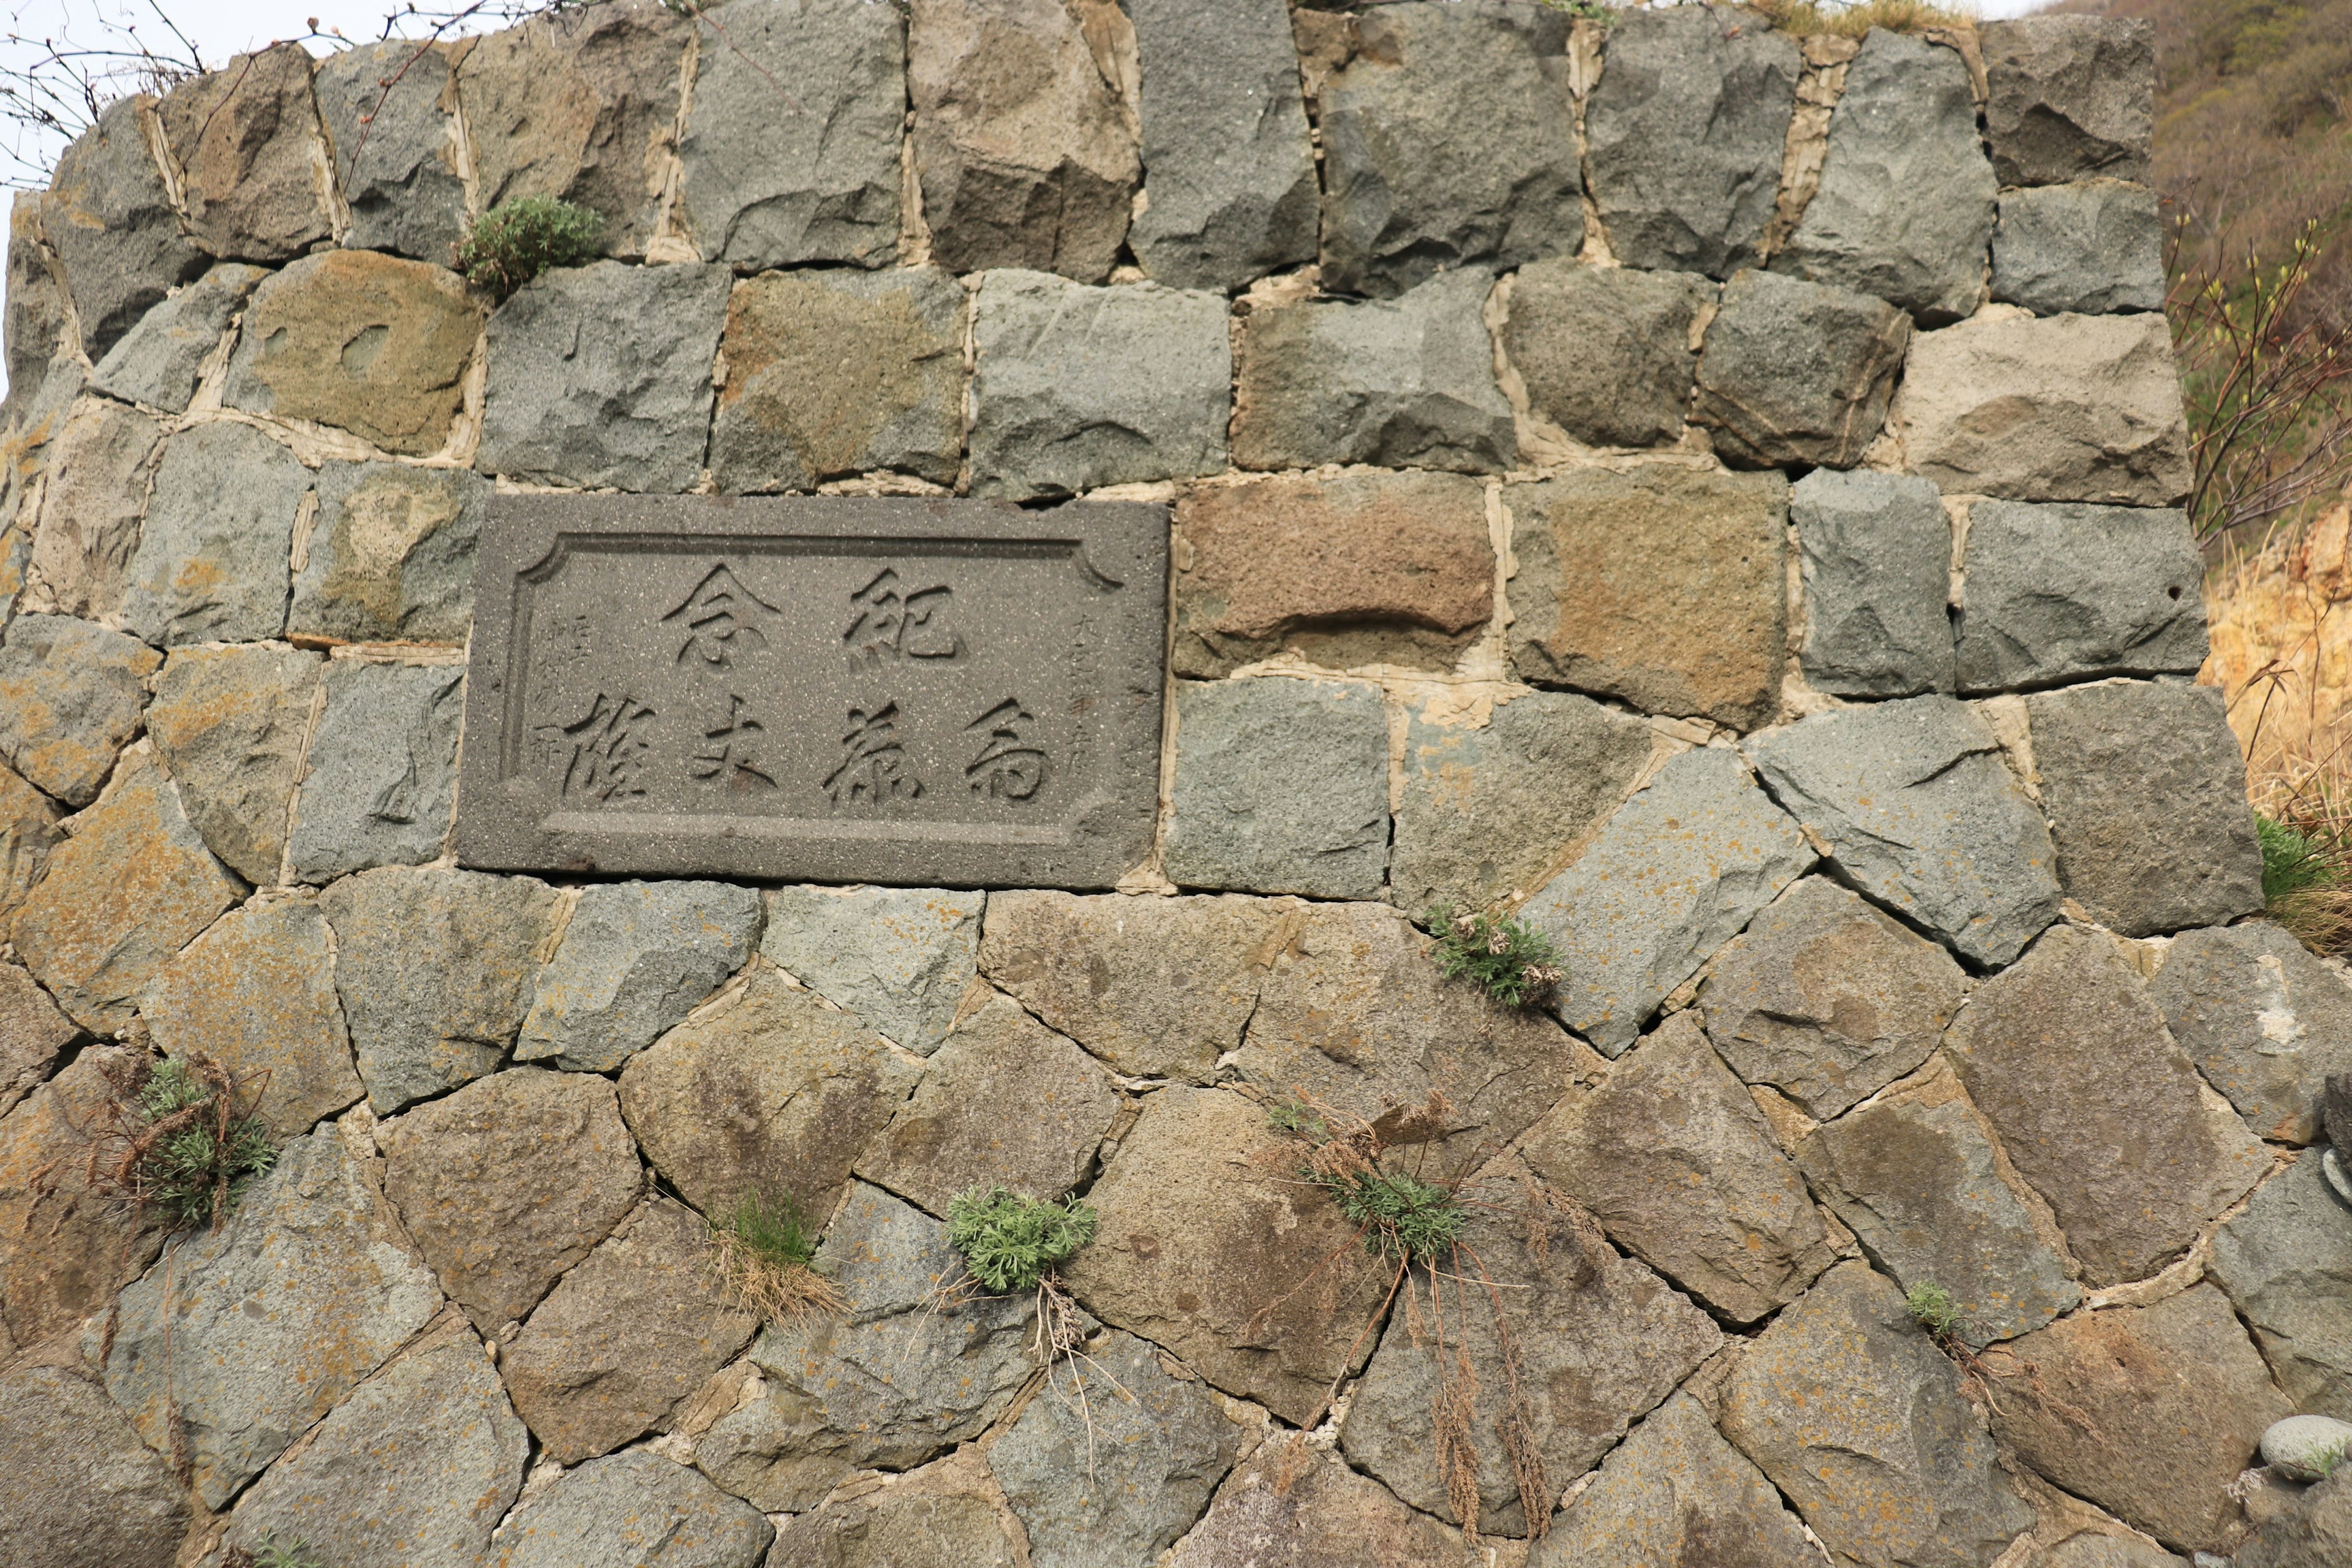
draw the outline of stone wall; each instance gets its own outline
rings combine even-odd
[[[1748,12],[1689,5],[1590,22],[1520,0],[1288,9],[1282,0],[735,0],[698,19],[626,2],[449,47],[270,51],[106,114],[11,225],[0,748],[10,954],[0,979],[0,1533],[14,1563],[147,1568],[300,1537],[332,1568],[457,1565],[1814,1564],[2141,1568],[2241,1546],[2245,1563],[2320,1563],[2352,1487],[2231,1489],[2276,1416],[2352,1413],[2352,1226],[2321,1176],[2321,1079],[2352,1065],[2352,993],[2259,913],[2262,868],[2206,647],[2147,162],[2153,43],[2143,25],[2066,17],[1916,36],[1790,38]],[[1171,506],[1174,569],[1160,844],[1115,894],[530,878],[459,868],[449,843],[476,541],[494,493],[590,489],[1153,500]],[[200,1051],[244,1076],[282,1146],[221,1227],[171,1236],[107,1196],[97,1142],[115,1073]],[[1376,1123],[1414,1169],[1465,1179],[1486,1308],[1382,1314],[1391,1276],[1287,1163],[1266,1109],[1297,1095]],[[1065,1273],[1090,1327],[1085,1405],[1041,1369],[1029,1298],[941,1307],[947,1199],[979,1181],[1089,1198],[1102,1230]],[[821,1218],[845,1312],[763,1327],[715,1285],[704,1218],[784,1194]],[[548,274],[496,307],[445,268],[470,215],[536,193],[603,212],[609,259]],[[1509,1009],[1436,973],[1425,919],[1443,904],[1512,907],[1559,943],[1567,973],[1543,1008]],[[1440,1344],[1482,1391],[1448,1475],[1433,1432]],[[1932,1281],[1966,1319],[1940,1350],[1904,1306]]]

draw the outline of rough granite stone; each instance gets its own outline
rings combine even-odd
[[[341,243],[444,264],[462,234],[467,216],[464,185],[458,170],[454,116],[453,60],[462,57],[446,42],[420,46],[407,39],[388,39],[336,52],[317,63],[312,86],[329,142],[333,171],[349,218]]]
[[[1493,278],[1475,267],[1439,275],[1390,299],[1366,301],[1307,300],[1252,311],[1242,319],[1233,427],[1234,462],[1244,468],[1283,469],[1343,462],[1487,473],[1512,467],[1517,451],[1511,413],[1496,380],[1492,338],[1482,314]]]
[[[324,662],[315,654],[255,645],[176,648],[163,665],[145,721],[158,754],[173,779],[189,819],[212,850],[249,882],[264,887],[277,882],[283,855],[287,811],[302,761],[304,739]]]
[[[1351,1469],[1339,1456],[1286,1437],[1268,1442],[1228,1478],[1200,1523],[1175,1545],[1170,1568],[1230,1568],[1236,1564],[1265,1564],[1268,1568],[1486,1568],[1491,1548],[1471,1546],[1460,1532],[1399,1501],[1386,1488]]]
[[[2201,592],[2204,561],[2182,511],[2088,505],[2036,505],[1980,500],[1970,506],[1964,562],[1963,611],[1958,619],[1957,657],[1960,690],[1974,693],[2050,685],[2118,674],[2195,673],[2208,655],[2208,639]]]
[[[1979,985],[1947,1037],[1947,1049],[1971,1097],[1999,1135],[2017,1171],[2048,1203],[2089,1283],[2103,1286],[2152,1275],[2268,1171],[2270,1155],[2223,1100],[2205,1087],[2168,1034],[2137,976],[2106,934],[2061,925],[2045,935],[2011,968]]]
[[[455,667],[375,664],[358,660],[330,660],[323,675],[325,700],[312,735],[309,761],[288,839],[288,857],[297,879],[318,884],[373,866],[423,864],[441,855],[452,814],[464,669]]]
[[[1790,488],[1790,515],[1797,529],[1806,634],[1800,661],[1807,682],[1817,690],[1845,697],[1888,697],[1955,689],[1954,629],[1948,609],[1953,529],[1934,486],[1924,479],[1868,470],[1816,469]]]
[[[2145,182],[2149,175],[2155,75],[2155,26],[2146,18],[2051,15],[1990,23],[1979,32],[1988,83],[1986,121],[1995,168],[2003,185],[2048,184],[2096,174]]]
[[[0,1504],[0,1524],[18,1568],[171,1568],[190,1519],[184,1490],[161,1457],[144,1446],[128,1420],[91,1384],[60,1367],[29,1366],[0,1377],[0,1459],[11,1482]]]
[[[1995,1464],[1994,1446],[1962,1393],[1960,1373],[1909,1320],[1901,1291],[1862,1262],[1843,1263],[1748,1345],[1723,1392],[1719,1421],[1724,1435],[1770,1479],[1836,1557],[1876,1568],[1903,1564],[1988,1564],[2036,1517]]]
[[[747,272],[813,262],[849,262],[870,268],[888,264],[900,239],[900,141],[906,104],[905,24],[898,9],[851,0],[755,0],[727,17],[723,42],[703,32],[689,112],[677,149],[680,171],[675,220],[705,258]]]
[[[47,1078],[59,1053],[80,1036],[80,1030],[62,1014],[25,969],[16,963],[0,963],[0,1116],[17,1104]]]
[[[1771,272],[1742,271],[1725,286],[1720,310],[1707,330],[1697,368],[1697,393],[1690,422],[1712,428],[1715,449],[1726,462],[1744,468],[1801,464],[1853,468],[1882,430],[1912,333],[1908,317],[1884,300]]]
[[[44,871],[50,853],[67,837],[58,825],[64,813],[52,802],[9,770],[0,766],[0,922],[5,922],[25,899]]]
[[[1993,314],[1916,337],[1892,416],[1911,470],[1931,479],[1947,493],[1978,493],[2012,500],[2075,501],[2159,507],[2179,503],[2190,488],[2186,424],[2168,328],[2160,312],[2125,316],[2063,315],[2043,319]]]
[[[1613,1057],[1629,1047],[1664,999],[1813,863],[1815,857],[1794,823],[1756,787],[1736,752],[1706,747],[1675,757],[1606,822],[1583,852],[1522,906],[1519,917],[1552,939],[1566,972],[1549,1004],[1561,1021]]]
[[[906,1050],[928,1057],[944,1040],[975,973],[984,894],[945,889],[782,887],[770,893],[762,953],[795,978]]]
[[[1523,267],[1513,284],[1503,345],[1525,385],[1531,410],[1580,442],[1600,447],[1636,447],[1675,444],[1680,438],[1695,387],[1696,353],[1690,333],[1700,309],[1714,302],[1717,289],[1708,279],[1691,273],[1587,267],[1567,258],[1549,258]],[[1711,8],[1680,7],[1654,14],[1659,18],[1710,15]],[[1627,26],[1640,26],[1654,14],[1630,13]]]
[[[113,615],[121,606],[125,570],[137,546],[148,488],[163,431],[153,419],[113,402],[85,398],[75,405],[55,438],[33,525],[29,563],[37,570],[60,612],[96,618]]]
[[[1817,715],[1749,739],[1745,751],[1776,799],[1827,847],[1830,859],[1861,891],[1924,928],[1972,963],[2007,963],[2059,914],[2054,850],[2042,817],[2003,763],[1999,743],[1980,715],[1949,697],[1926,696]]]
[[[82,350],[94,361],[101,361],[117,341],[173,288],[203,272],[207,258],[183,237],[180,223],[146,141],[141,118],[153,110],[154,99],[135,93],[107,106],[91,128],[61,153],[43,205],[43,231],[63,266],[65,285],[79,325]]]
[[[1568,16],[1493,0],[1443,5],[1418,1],[1360,14],[1356,55],[1320,85],[1318,121],[1324,146],[1322,283],[1335,291],[1391,298],[1445,269],[1477,264],[1505,271],[1548,255],[1574,255],[1583,239],[1580,186],[1567,55]],[[1477,115],[1461,112],[1468,100],[1484,106]]]
[[[225,67],[173,87],[156,106],[156,115],[174,165],[187,235],[199,247],[216,257],[256,262],[282,261],[300,255],[331,235],[325,196],[327,156],[311,88],[311,56],[298,44],[282,43],[231,58]]]
[[[447,1292],[488,1336],[527,1316],[561,1278],[611,1233],[636,1203],[642,1183],[639,1164],[611,1083],[590,1076],[518,1068],[489,1076],[382,1125],[385,1189],[418,1250]]]
[[[1107,55],[1083,29],[1078,13],[1057,0],[915,0],[908,12],[907,79],[924,216],[938,261],[957,275],[994,268],[1028,268],[1097,284],[1108,279],[1128,231],[1133,195],[1140,175],[1138,143]]]
[[[145,680],[162,666],[163,657],[134,638],[83,620],[60,616],[23,615],[9,623],[0,652],[0,753],[21,777],[71,806],[86,806],[97,798],[123,746],[138,732],[147,698]]]
[[[2168,682],[2107,682],[2036,694],[2026,700],[2034,760],[2065,892],[2110,929],[2135,937],[2224,922],[2263,908],[2263,860],[2247,801],[2243,756],[2227,721],[2225,697],[2218,688]]]
[[[753,1509],[721,1492],[692,1470],[646,1449],[635,1449],[591,1461],[566,1473],[519,1511],[495,1540],[485,1568],[759,1568],[774,1535],[774,1527]]]
[[[2020,1568],[2190,1568],[2189,1561],[2151,1545],[2136,1532],[2126,1533],[2124,1528],[2110,1525],[2106,1531],[2084,1530],[2033,1553],[2025,1559]]]
[[[159,646],[274,638],[284,629],[289,593],[289,562],[293,528],[312,476],[286,447],[247,424],[215,420],[193,426],[165,439],[136,549],[127,566],[120,617],[125,628]]]
[[[318,479],[319,506],[303,567],[295,579],[288,623],[289,636],[340,641],[414,641],[463,644],[471,626],[474,558],[490,485],[469,471],[373,462],[330,462],[321,466]]]
[[[977,1448],[968,1448],[898,1477],[882,1473],[851,1479],[821,1506],[783,1521],[765,1568],[1013,1568],[1025,1562],[1004,1497]]]
[[[1139,71],[1139,120],[1147,197],[1127,237],[1144,271],[1172,287],[1233,290],[1265,274],[1316,258],[1318,189],[1287,5],[1281,0],[1244,0],[1207,6],[1192,0],[1138,0],[1131,9]]]
[[[710,374],[727,308],[731,276],[724,266],[674,265],[635,267],[607,261],[583,268],[550,270],[519,290],[490,319],[483,427],[475,466],[481,472],[536,482],[674,494],[692,488],[701,471],[713,398]],[[596,15],[610,15],[625,7],[601,6]]]
[[[2223,1223],[2214,1236],[2206,1272],[2225,1292],[2252,1331],[2280,1386],[2299,1411],[2340,1409],[2352,1395],[2352,1228],[2345,1225],[2345,1208],[2322,1171],[2322,1150],[2312,1148],[2256,1190],[2244,1210]]]
[[[2340,1469],[2333,1479],[2310,1488],[2287,1502],[2281,1513],[2230,1559],[2236,1568],[2329,1568],[2352,1554],[2352,1470]]]
[[[905,1100],[919,1072],[848,1016],[826,1007],[772,972],[761,971],[726,1010],[679,1027],[630,1059],[621,1077],[621,1110],[653,1165],[686,1200],[708,1215],[728,1215],[743,1198],[790,1199],[815,1224],[833,1211],[852,1166]]]
[[[499,1068],[529,1006],[531,983],[551,937],[558,894],[533,879],[440,868],[383,868],[342,879],[322,891],[320,901],[336,937],[338,982],[359,1068],[376,1115],[389,1115],[410,1102],[469,1082]]]
[[[1379,689],[1357,684],[1270,679],[1213,683],[1181,682],[1174,688],[1178,731],[1172,818],[1165,842],[1166,875],[1185,886],[1339,899],[1377,897],[1388,858],[1387,721]]]
[[[1191,489],[1179,499],[1173,546],[1174,674],[1212,679],[1287,649],[1329,668],[1383,662],[1448,670],[1493,614],[1494,560],[1482,484],[1466,477],[1420,472],[1284,477]]]
[[[1620,473],[1605,468],[1575,468],[1547,480],[1505,486],[1502,498],[1512,524],[1510,652],[1514,669],[1523,679],[1617,697],[1645,711],[1706,717],[1744,730],[1768,721],[1775,710],[1785,667],[1787,483],[1777,474],[1746,477],[1659,464]]]
[[[0,340],[5,340],[5,364],[9,390],[5,404],[0,404],[0,426],[10,422],[45,378],[50,363],[64,345],[66,295],[51,258],[43,219],[47,193],[25,189],[12,194],[5,279],[5,303],[0,305]]]
[[[720,491],[812,490],[819,482],[880,470],[906,472],[945,486],[956,481],[963,434],[965,295],[951,276],[928,267],[865,273],[837,269],[762,274],[735,285],[719,348],[725,370],[710,439],[710,467]]]
[[[37,1346],[100,1310],[153,1260],[163,1240],[160,1226],[126,1215],[89,1169],[89,1130],[104,1125],[118,1082],[133,1081],[145,1055],[130,1047],[93,1043],[0,1121],[0,1349]]]
[[[2212,1086],[2228,1098],[2250,1125],[2266,1140],[2301,1145],[2324,1139],[2319,1105],[2329,1077],[2352,1072],[2352,988],[2286,931],[2264,921],[2182,932],[2165,949],[2164,963],[2148,987],[2150,999],[2163,1011],[2169,1032]]]
[[[155,407],[173,414],[184,413],[194,393],[200,373],[248,296],[270,273],[245,263],[219,263],[142,317],[99,362],[90,383],[92,389],[114,398]]]
[[[974,371],[969,440],[971,495],[1017,500],[1064,495],[1112,485],[1194,477],[1223,469],[1233,394],[1225,302],[1220,295],[1144,284],[1091,289],[1040,271],[998,270],[983,277],[973,304]],[[1053,0],[1001,0],[1024,5],[1053,4]]]
[[[2163,230],[2156,193],[2147,186],[2104,177],[2071,184],[2011,191],[2000,198],[2000,222],[1992,242],[1991,297],[2046,316],[2068,312],[2090,314],[2161,310],[2164,299]]]
[[[758,943],[763,912],[759,890],[723,883],[693,881],[629,882],[592,886],[582,890],[554,954],[539,973],[533,1005],[521,1027],[516,1053],[520,1060],[551,1060],[566,1071],[611,1072],[678,1023],[750,959]]]

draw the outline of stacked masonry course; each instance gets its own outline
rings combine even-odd
[[[2352,1416],[2352,1221],[2320,1179],[2316,1095],[2352,1058],[2352,991],[2257,913],[2261,865],[2206,647],[2147,166],[2153,40],[2144,25],[2063,16],[1944,34],[1790,38],[1740,10],[1686,5],[1591,24],[1518,0],[1288,9],[1283,0],[732,0],[699,21],[626,2],[453,46],[271,50],[106,115],[14,214],[8,258],[0,903],[0,1534],[16,1563],[148,1568],[301,1537],[335,1568],[542,1565],[1758,1564],[2149,1568],[2211,1550],[2269,1568],[2340,1561],[2352,1482],[2230,1494],[2266,1424],[2294,1410]],[[1174,509],[1170,743],[1159,851],[1113,894],[537,879],[461,869],[447,853],[477,531],[493,492],[594,488],[1164,500]],[[1590,1212],[1607,1242],[1580,1251],[1479,1216],[1557,1510],[1535,1542],[1495,1422],[1473,1433],[1480,1547],[1458,1530],[1431,1447],[1432,1350],[1402,1317],[1360,1338],[1385,1287],[1323,1197],[1268,1175],[1265,1101],[1297,1092],[1370,1118],[1440,1092],[1420,1156]],[[283,1151],[219,1231],[166,1238],[89,1191],[87,1149],[110,1063],[208,1051],[257,1085]],[[1026,1298],[939,1311],[947,1198],[975,1181],[1089,1195],[1103,1222],[1067,1284],[1098,1325],[1092,1425],[1040,1383]],[[819,1215],[846,1314],[763,1328],[714,1289],[704,1221],[760,1192]],[[467,217],[520,195],[560,195],[604,215],[607,260],[545,275],[496,308],[445,268]],[[1566,955],[1549,1013],[1507,1011],[1436,976],[1418,919],[1437,903],[1515,906]],[[1911,1326],[1904,1290],[1933,1280],[1958,1299],[1975,1372]],[[1354,1371],[1345,1413],[1300,1447],[1284,1435]],[[1487,1330],[1466,1343],[1490,1390],[1507,1377]]]

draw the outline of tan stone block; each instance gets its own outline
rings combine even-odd
[[[247,644],[175,649],[162,671],[146,721],[158,752],[172,773],[190,819],[214,851],[248,880],[261,886],[276,883],[282,858],[288,813],[322,662],[318,655]]]
[[[45,869],[49,855],[66,837],[58,825],[62,814],[51,801],[13,772],[0,767],[0,920],[4,920],[21,903]]]
[[[0,963],[0,1114],[5,1114],[39,1084],[60,1051],[81,1033],[20,965]]]
[[[75,806],[86,805],[97,797],[121,749],[136,732],[148,697],[143,683],[161,666],[162,657],[137,639],[83,620],[57,616],[26,615],[8,626],[6,645],[0,647],[0,752],[31,784]]]
[[[75,616],[105,616],[121,607],[125,571],[137,544],[152,463],[163,433],[148,416],[112,402],[87,398],[77,405],[57,437],[33,534],[32,560],[62,611]]]
[[[273,261],[297,256],[331,233],[323,200],[326,153],[311,89],[311,59],[299,45],[286,43],[232,58],[225,68],[184,83],[163,99],[157,110],[173,160],[178,166],[190,238],[215,256],[251,261]]]
[[[107,1121],[107,1104],[116,1092],[108,1072],[128,1075],[139,1055],[126,1047],[99,1046],[86,1049],[55,1079],[37,1089],[0,1123],[0,1324],[19,1347],[35,1346],[98,1310],[153,1258],[161,1240],[158,1231],[132,1222],[123,1207],[92,1181],[91,1156],[107,1152],[92,1137]]]

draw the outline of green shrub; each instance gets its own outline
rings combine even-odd
[[[951,1201],[948,1209],[949,1244],[962,1256],[972,1277],[989,1291],[1002,1295],[1037,1289],[1050,1270],[1094,1239],[1099,1221],[1095,1209],[1074,1197],[1059,1203],[1029,1199],[998,1185],[974,1185]]]
[[[1905,1304],[1912,1319],[1932,1336],[1940,1340],[1951,1337],[1958,1331],[1963,1321],[1958,1302],[1948,1289],[1931,1281],[1921,1281],[1907,1289]]]
[[[154,1067],[136,1090],[135,1111],[143,1127],[132,1142],[128,1172],[132,1195],[163,1211],[175,1226],[211,1222],[254,1175],[268,1171],[275,1161],[268,1123],[259,1116],[242,1114],[235,1102],[234,1087],[219,1069],[195,1070],[179,1058],[168,1058]]]
[[[2326,885],[2334,880],[2326,858],[2301,830],[2258,812],[2254,817],[2263,861],[2263,891],[2266,902]]]
[[[1440,905],[1426,916],[1436,941],[1433,955],[1444,977],[1466,979],[1505,1005],[1522,1006],[1547,994],[1563,977],[1557,952],[1547,936],[1524,922]]]
[[[593,210],[551,196],[531,196],[507,200],[480,216],[453,251],[453,268],[501,301],[550,268],[582,266],[597,258],[605,219]]]
[[[1359,1170],[1348,1174],[1314,1173],[1311,1177],[1329,1194],[1347,1219],[1362,1229],[1366,1249],[1376,1257],[1430,1265],[1447,1254],[1460,1238],[1468,1216],[1454,1192],[1406,1175]]]

